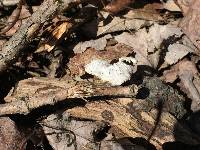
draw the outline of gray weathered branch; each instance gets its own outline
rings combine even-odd
[[[1,72],[8,68],[7,67],[15,61],[19,54],[21,50],[22,49],[32,40],[40,29],[43,24],[47,21],[51,19],[57,14],[68,8],[73,4],[77,2],[76,0],[45,0],[41,5],[37,11],[29,18],[26,21],[20,28],[9,40],[9,41],[4,44],[1,51],[0,52],[0,72]]]

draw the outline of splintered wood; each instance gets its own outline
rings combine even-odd
[[[120,87],[118,86],[114,87],[103,85],[95,85],[91,83],[80,82],[72,81],[74,80],[68,81],[62,81],[57,79],[37,78],[31,78],[24,80],[20,81],[17,87],[14,91],[9,93],[9,94],[5,99],[5,101],[9,103],[0,105],[0,115],[13,114],[19,113],[20,114],[28,114],[31,110],[47,105],[53,105],[57,103],[58,102],[70,99],[82,98],[97,97],[105,96],[122,97],[132,97],[136,95],[137,93],[137,87],[135,86]]]
[[[139,137],[143,137],[141,138],[147,139],[154,145],[155,145],[157,149],[162,149],[162,144],[169,142],[177,141],[186,143],[194,145],[198,143],[200,139],[197,135],[193,134],[177,121],[170,113],[166,112],[161,113],[160,119],[157,118],[159,111],[154,109],[148,112],[142,110],[128,109],[126,105],[121,104],[114,101],[109,103],[103,102],[93,102],[88,104],[84,107],[75,107],[66,111],[71,114],[72,117],[82,118],[92,120],[105,121],[110,123],[112,127],[116,127],[119,131],[123,132],[126,136],[134,138]],[[174,131],[175,130],[179,131],[175,136]],[[156,125],[157,120],[160,122]]]

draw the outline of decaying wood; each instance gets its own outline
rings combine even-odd
[[[88,82],[79,82],[71,80],[67,81],[55,79],[41,78],[30,78],[20,81],[15,90],[10,92],[7,97],[6,96],[4,100],[8,103],[0,105],[0,115],[13,114],[19,113],[22,114],[28,114],[31,110],[47,105],[53,105],[60,101],[63,101],[67,99],[80,98],[96,97],[107,96],[133,97],[137,95],[138,87],[135,85],[122,87],[118,86],[100,85]],[[149,89],[150,93],[146,96],[147,105],[143,105],[143,110],[149,111],[153,108],[158,106],[161,100],[163,104],[163,109],[173,114],[178,118],[181,118],[186,112],[184,105],[184,98],[177,93],[174,89],[164,84],[158,78],[152,77],[154,78],[145,78],[143,84],[139,86],[139,91],[144,88]]]
[[[18,56],[20,52],[20,50],[24,48],[34,37],[40,29],[43,24],[50,19],[52,19],[55,15],[64,10],[77,1],[75,0],[47,0],[42,3],[37,11],[29,18],[27,20],[20,28],[9,40],[9,41],[4,44],[1,51],[0,52],[0,72],[1,72],[7,68]]]
[[[163,83],[159,78],[155,77],[145,77],[142,84],[139,87],[139,92],[137,93],[149,93],[146,97],[145,99],[147,103],[147,105],[144,105],[143,108],[144,110],[149,111],[153,108],[156,107],[160,107],[161,103],[162,104],[163,110],[169,112],[175,116],[176,117],[180,119],[186,114],[186,110],[184,106],[185,100],[185,98],[178,93],[178,91],[171,87]],[[144,90],[141,90],[142,89]]]
[[[60,101],[61,101],[78,98],[100,97],[103,96],[132,97],[136,95],[137,94],[137,90],[136,86],[118,87],[114,87],[103,85],[95,85],[91,83],[85,82],[77,82],[72,80],[70,81],[60,81],[57,79],[35,78],[31,78],[24,80],[20,81],[18,85],[16,90],[14,90],[14,92],[9,94],[5,99],[5,101],[9,103],[0,105],[0,115],[13,114],[19,113],[20,114],[27,114],[32,110],[39,107],[47,105],[53,105]]]
[[[157,149],[162,149],[162,144],[169,142],[177,141],[182,142],[189,144],[195,145],[199,143],[200,139],[198,136],[192,133],[186,128],[177,122],[177,120],[169,113],[165,112],[161,113],[160,119],[157,120],[158,110],[153,109],[148,112],[142,110],[128,109],[127,110],[127,106],[122,105],[114,101],[109,101],[109,103],[103,102],[94,102],[87,104],[83,107],[75,107],[66,111],[72,115],[70,116],[83,119],[103,121],[110,123],[112,127],[117,127],[119,131],[122,131],[125,137],[133,137],[131,138],[141,137],[147,139],[151,136],[150,141],[153,145],[155,145]],[[157,121],[158,123],[154,133],[152,133]]]

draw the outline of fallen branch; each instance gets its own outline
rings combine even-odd
[[[85,99],[90,98],[110,96],[114,98],[119,97],[135,97],[140,98],[141,93],[145,92],[148,93],[148,90],[151,91],[146,99],[147,105],[142,106],[144,110],[148,111],[157,106],[161,100],[163,104],[163,110],[170,112],[172,114],[178,118],[180,118],[184,115],[186,111],[184,107],[184,98],[178,94],[176,90],[164,84],[158,78],[154,77],[152,78],[145,78],[142,84],[138,87],[134,85],[125,87],[119,86],[110,86],[105,84],[101,85],[88,82],[77,82],[73,80],[68,80],[70,81],[56,79],[46,78],[31,78],[20,81],[15,90],[10,92],[4,99],[6,104],[0,104],[0,115],[15,114],[17,113],[22,114],[28,114],[31,110],[47,105],[54,105],[61,101],[78,98],[82,98]]]
[[[27,46],[41,28],[42,25],[47,21],[51,19],[60,12],[61,12],[67,8],[68,8],[73,4],[78,2],[75,0],[47,0],[45,1],[44,1],[36,12],[29,18],[26,21],[20,28],[9,40],[9,41],[4,44],[0,53],[0,72],[1,72],[8,68],[7,67],[15,61],[19,54],[21,49],[22,49]]]
[[[47,105],[53,105],[61,101],[78,98],[82,98],[99,97],[103,96],[122,97],[132,97],[136,95],[137,93],[137,89],[135,86],[121,87],[115,86],[117,87],[113,87],[105,85],[95,85],[91,83],[85,82],[67,81],[59,81],[58,79],[38,78],[31,78],[24,80],[20,81],[17,88],[14,92],[9,94],[5,99],[5,101],[9,103],[0,105],[0,116],[3,115],[20,113],[18,114],[28,114],[31,110]]]

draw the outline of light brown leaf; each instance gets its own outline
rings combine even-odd
[[[11,36],[19,29],[21,25],[24,21],[23,20],[31,16],[31,14],[28,9],[27,6],[22,5],[21,12],[20,12],[18,20],[15,24],[10,30],[5,33],[7,37],[8,36]],[[7,21],[8,25],[14,21],[18,14],[16,13],[19,13],[18,10],[19,12],[18,8],[14,10],[11,15],[8,19]]]
[[[108,35],[102,37],[95,40],[91,40],[82,42],[80,42],[76,45],[75,46],[73,49],[74,53],[82,53],[88,48],[93,48],[97,50],[104,50],[104,48],[105,48],[107,44],[107,40],[112,38],[112,36],[108,34]]]
[[[169,44],[168,50],[167,54],[166,52],[165,60],[164,64],[161,66],[164,66],[171,65],[176,63],[185,56],[189,53],[195,52],[194,51],[194,50],[187,46],[182,44],[175,43],[170,45]]]
[[[129,11],[129,12],[121,17],[115,16],[110,21],[108,24],[105,24],[105,21],[100,21],[96,19],[85,24],[81,27],[81,30],[87,35],[91,37],[94,37],[106,34],[111,33],[118,31],[132,30],[136,30],[140,29],[140,28],[148,23],[146,20],[142,19],[134,19],[139,17],[135,14],[138,14],[134,11]],[[139,16],[141,16],[140,13]],[[106,19],[105,17],[104,20]],[[151,19],[153,19],[152,17]]]
[[[176,1],[178,5],[181,9],[184,15],[186,15],[189,10],[190,6],[197,0],[176,0]]]
[[[122,10],[124,10],[129,4],[134,2],[136,0],[112,0],[105,8],[105,10],[111,13],[115,14],[121,11]]]
[[[183,34],[180,29],[174,26],[168,25],[163,26],[163,25],[154,24],[154,25],[150,27],[149,31],[148,33],[146,29],[141,29],[139,30],[134,34],[127,33],[125,32],[120,35],[115,36],[115,38],[118,42],[132,47],[134,52],[136,53],[136,56],[135,57],[138,62],[139,65],[148,65],[152,67],[156,68],[158,64],[154,64],[159,62],[158,57],[159,53],[154,53],[157,51],[155,50],[159,49],[162,42],[171,36],[179,37]],[[150,58],[148,53],[153,53],[157,54],[155,56],[151,57]],[[154,60],[157,59],[156,61]]]
[[[49,52],[52,51],[57,43],[65,32],[67,32],[72,26],[72,24],[68,22],[64,22],[54,28],[53,31],[50,31],[51,35],[50,33],[49,37],[47,37],[47,39],[41,43],[39,47],[36,51],[36,53],[43,52],[41,51],[45,51]]]
[[[76,54],[74,57],[70,58],[68,65],[68,67],[72,76],[76,75],[80,76],[84,74],[85,72],[85,65],[89,63],[94,59],[100,59],[108,61],[109,63],[113,60],[119,59],[121,57],[126,56],[131,53],[132,53],[132,49],[130,47],[124,46],[120,44],[116,44],[118,45],[108,47],[103,51],[96,51],[96,50],[91,48],[87,49],[84,53],[80,54]]]
[[[163,5],[165,9],[170,10],[168,11],[173,11],[180,12],[181,10],[174,0],[167,0]]]
[[[200,48],[200,25],[199,27],[200,21],[200,1],[196,0],[194,0],[191,2],[187,1],[189,2],[189,7],[186,14],[185,13],[185,17],[182,20],[179,25],[182,29],[183,31],[190,39],[199,50]],[[200,51],[198,51],[197,54],[200,55]]]

